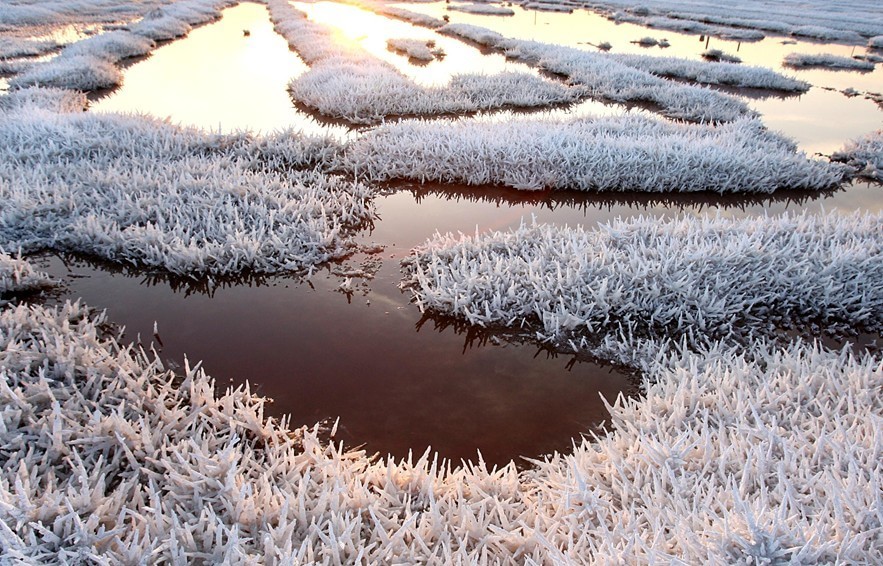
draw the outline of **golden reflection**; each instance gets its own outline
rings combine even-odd
[[[453,75],[467,73],[481,73],[492,74],[504,71],[517,71],[535,74],[535,70],[523,64],[506,61],[503,56],[496,54],[482,54],[479,50],[460,41],[405,22],[384,17],[353,6],[327,2],[306,3],[292,2],[295,7],[306,13],[311,20],[335,30],[342,45],[357,45],[376,57],[391,64],[408,77],[423,85],[443,85],[448,83]],[[446,53],[445,57],[420,66],[411,64],[406,56],[391,52],[387,47],[387,40],[400,38],[426,40],[431,40]]]
[[[266,7],[248,2],[225,10],[219,22],[196,28],[186,38],[158,48],[151,56],[125,70],[124,86],[91,105],[94,112],[146,112],[161,118],[169,118],[172,122],[196,126],[213,131],[229,132],[244,129],[267,132],[290,126],[311,133],[330,133],[338,137],[348,136],[347,129],[320,125],[311,117],[296,110],[287,91],[287,85],[290,79],[303,73],[308,69],[289,48],[287,42],[273,30]]]

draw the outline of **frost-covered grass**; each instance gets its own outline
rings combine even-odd
[[[473,74],[455,75],[446,86],[420,86],[388,64],[355,45],[342,46],[327,28],[309,20],[285,0],[270,0],[268,4],[276,29],[311,67],[308,72],[290,81],[289,90],[294,99],[324,115],[361,124],[377,123],[388,117],[464,113],[508,107],[543,107],[575,101],[582,95],[583,89],[570,88],[556,81],[547,80],[532,74],[516,72],[505,72],[493,75]]]
[[[169,40],[188,35],[191,30],[193,24],[204,23],[197,17],[201,12],[195,12],[192,16],[188,13],[183,13],[173,7],[161,8],[150,11],[138,22],[129,28],[132,32],[155,41]],[[184,17],[176,17],[176,13]]]
[[[786,76],[766,68],[761,67],[733,64],[739,59],[720,53],[717,60],[726,62],[705,62],[673,57],[662,57],[632,54],[611,54],[606,56],[618,62],[647,72],[657,76],[688,80],[703,84],[724,85],[745,88],[764,89],[788,92],[806,92],[810,87],[809,83]]]
[[[24,114],[45,111],[60,113],[81,112],[86,109],[87,99],[83,94],[55,88],[28,88],[13,91],[0,97],[0,112],[9,114],[18,113]]]
[[[554,12],[570,13],[574,12],[572,6],[563,3],[547,2],[527,2],[523,4],[524,9],[532,10]]]
[[[862,175],[883,182],[883,130],[877,130],[847,144],[844,149],[835,153],[832,158],[839,161],[843,161],[859,169]]]
[[[391,50],[408,56],[409,58],[425,62],[429,62],[444,56],[444,51],[435,47],[435,43],[430,40],[420,40],[408,38],[395,38],[387,40],[387,47]]]
[[[874,63],[849,57],[839,56],[831,54],[822,54],[790,53],[784,57],[784,64],[788,66],[797,68],[812,67],[822,67],[834,69],[856,70],[869,71],[874,69]]]
[[[29,67],[9,81],[10,86],[14,88],[25,88],[35,86],[61,88],[83,91],[90,91],[115,87],[122,83],[123,75],[114,63],[104,58],[88,55],[77,55],[73,56],[59,56],[47,62]]]
[[[872,49],[883,49],[883,35],[880,35],[869,38],[867,46]]]
[[[666,354],[645,346],[646,397],[613,402],[610,431],[577,443],[571,455],[556,455],[519,474],[513,465],[489,471],[482,463],[451,467],[427,455],[414,461],[387,461],[325,445],[308,429],[292,435],[285,424],[265,419],[262,400],[242,388],[219,393],[201,370],[186,367],[180,379],[164,369],[158,360],[102,334],[103,319],[76,303],[53,310],[31,305],[0,310],[0,420],[0,541],[2,560],[55,564],[82,561],[134,564],[148,556],[157,562],[378,563],[584,563],[713,562],[875,563],[883,559],[879,486],[883,476],[880,451],[883,373],[880,360],[800,344],[776,350],[759,345],[746,355],[719,345],[702,354]]]
[[[757,41],[764,38],[764,34],[760,31],[733,27],[710,25],[694,21],[671,18],[661,16],[649,18],[645,18],[632,16],[627,18],[623,18],[617,14],[613,17],[617,21],[627,21],[653,28],[697,34],[708,35],[725,39],[744,41]]]
[[[845,177],[844,167],[810,159],[796,149],[793,142],[767,130],[756,120],[743,120],[719,126],[676,124],[640,116],[569,120],[509,120],[505,122],[476,125],[466,121],[444,122],[405,121],[372,129],[348,145],[345,158],[347,168],[362,178],[377,180],[402,179],[476,185],[493,184],[525,189],[568,189],[606,191],[687,192],[698,191],[767,193],[786,188],[819,189],[835,186]]]
[[[331,159],[339,150],[329,140],[305,138],[291,131],[257,139],[245,134],[222,136],[177,127],[145,117],[116,115],[56,114],[35,109],[35,104],[13,103],[0,124],[0,246],[28,252],[47,248],[88,253],[115,261],[159,268],[178,274],[232,274],[244,271],[271,272],[302,269],[347,253],[351,245],[347,237],[348,230],[372,216],[370,188],[312,168]],[[48,95],[31,97],[57,105],[58,100]]]
[[[638,4],[633,0],[589,0],[583,4],[612,18],[622,13],[627,13],[630,21],[643,25],[650,25],[660,18],[772,32],[777,34],[802,36],[827,41],[854,43],[864,43],[866,38],[883,34],[883,15],[876,0],[783,0],[773,5],[763,0],[742,0],[738,4],[730,3],[723,4],[712,0],[644,0]],[[695,33],[708,33],[699,28]]]
[[[55,281],[47,274],[34,269],[30,263],[20,257],[12,256],[0,249],[0,297],[6,294],[29,292],[47,288],[55,285]]]
[[[12,37],[0,37],[0,59],[4,59],[22,57],[34,57],[44,55],[53,51],[60,47],[57,41],[51,40],[42,40],[24,39]]]
[[[508,39],[493,31],[469,24],[449,24],[438,31],[500,50],[510,57],[566,77],[570,83],[588,88],[592,96],[619,102],[647,102],[659,107],[661,113],[669,117],[695,121],[731,121],[752,113],[745,103],[731,96],[706,88],[670,81],[655,74],[715,84],[724,84],[743,87],[798,91],[807,90],[808,84],[781,75],[767,69],[697,61],[629,55],[595,53],[573,48],[524,40]]]
[[[489,4],[473,4],[452,4],[447,6],[447,10],[482,15],[511,16],[515,14],[514,10],[506,7]]]
[[[439,235],[418,249],[407,262],[405,285],[412,290],[418,307],[463,318],[472,324],[535,327],[538,336],[560,342],[566,339],[577,341],[619,326],[660,336],[689,337],[695,344],[697,336],[729,339],[772,332],[774,328],[801,324],[840,325],[877,332],[883,330],[883,226],[883,215],[802,215],[744,219],[688,217],[666,221],[653,217],[614,221],[590,231],[546,225],[523,225],[515,230],[472,237]]]

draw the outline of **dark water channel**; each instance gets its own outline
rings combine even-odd
[[[192,363],[200,360],[220,384],[250,382],[259,393],[273,399],[271,414],[291,414],[293,427],[341,417],[337,440],[399,457],[431,447],[449,459],[474,458],[479,449],[487,462],[501,464],[521,455],[532,456],[568,449],[573,439],[608,418],[600,395],[611,401],[621,393],[636,394],[634,380],[621,370],[554,354],[538,344],[513,342],[439,319],[425,318],[399,289],[401,259],[435,232],[507,229],[533,217],[541,222],[593,226],[596,222],[639,214],[679,215],[718,211],[736,216],[807,209],[880,210],[880,187],[858,184],[831,194],[787,194],[774,197],[727,198],[691,195],[663,197],[536,193],[457,187],[400,187],[377,199],[378,220],[371,232],[358,235],[359,242],[384,245],[383,252],[373,255],[360,254],[338,265],[325,266],[308,281],[282,276],[205,286],[182,284],[151,273],[123,271],[73,258],[43,257],[42,267],[66,282],[65,296],[108,311],[109,320],[126,327],[126,338],[156,344],[163,359],[180,365],[186,355]],[[165,46],[127,70],[125,86],[96,105],[98,111],[144,111],[210,129],[294,127],[344,138],[355,134],[340,128],[326,128],[295,109],[284,92],[285,81],[305,68],[272,31],[264,6],[246,3],[227,10],[222,21],[194,30],[189,38]],[[189,73],[189,69],[203,69],[202,58],[229,61],[227,72]],[[353,293],[340,290],[348,270],[368,267],[372,278],[352,278]],[[236,81],[236,64],[252,70],[247,81]],[[265,49],[273,52],[273,64],[256,66]],[[222,59],[211,45],[225,45]],[[242,29],[251,30],[248,40],[243,39]]]

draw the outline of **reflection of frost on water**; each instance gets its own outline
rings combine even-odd
[[[530,190],[547,189],[569,189],[605,191],[687,192],[697,191],[770,193],[780,189],[822,189],[837,186],[844,178],[844,167],[809,159],[797,152],[792,142],[764,128],[758,120],[743,120],[719,126],[674,124],[640,116],[569,120],[511,120],[499,123],[405,121],[372,129],[348,145],[345,156],[347,168],[366,178],[376,180],[403,179],[477,185],[495,184]]]
[[[874,70],[874,62],[862,60],[856,58],[846,57],[829,54],[792,53],[785,56],[784,60],[784,64],[788,66],[797,68],[812,67],[818,67],[834,69],[869,71]]]
[[[186,364],[176,377],[149,353],[121,345],[101,330],[104,319],[76,303],[54,310],[30,305],[0,310],[0,371],[4,376],[2,424],[3,461],[0,497],[13,503],[0,507],[0,519],[5,523],[4,556],[37,561],[86,552],[96,561],[129,562],[148,556],[158,561],[227,563],[237,559],[295,564],[320,556],[334,563],[380,562],[482,562],[650,562],[662,555],[688,563],[754,561],[862,562],[880,557],[877,508],[879,464],[880,360],[798,344],[780,350],[758,343],[745,354],[719,343],[700,353],[673,353],[657,343],[608,342],[608,351],[628,355],[645,367],[645,398],[613,401],[609,429],[575,443],[572,454],[553,454],[520,473],[513,463],[492,469],[481,460],[454,467],[430,453],[396,462],[329,444],[325,428],[289,430],[287,423],[264,418],[264,402],[246,386],[220,392],[200,368]]]
[[[880,332],[883,326],[883,236],[880,215],[803,215],[732,220],[721,216],[665,221],[653,216],[608,223],[593,231],[542,225],[523,225],[517,230],[470,237],[438,236],[418,249],[406,263],[406,284],[420,308],[457,316],[477,325],[502,324],[511,327],[537,327],[537,334],[549,340],[578,339],[619,327],[703,344],[707,337],[732,339],[760,335],[797,324],[818,323],[838,332],[847,329]]]
[[[423,87],[356,45],[342,45],[328,28],[307,19],[306,15],[283,0],[271,0],[268,4],[276,29],[311,67],[307,73],[290,81],[290,92],[295,100],[327,116],[344,119],[353,123],[376,123],[389,116],[430,115],[473,112],[478,110],[511,107],[543,107],[575,101],[583,91],[527,73],[507,72],[493,75],[467,74],[454,76],[448,85],[437,87]]]
[[[163,268],[178,274],[235,274],[247,270],[266,272],[297,270],[346,254],[352,246],[347,231],[371,217],[370,188],[313,170],[336,151],[332,141],[302,137],[290,131],[256,139],[248,134],[212,135],[137,116],[82,114],[52,114],[34,105],[73,106],[49,94],[24,97],[7,112],[0,123],[0,201],[0,245],[29,251],[47,248],[90,253],[107,259]]]
[[[863,137],[848,143],[844,149],[835,153],[831,159],[846,162],[859,170],[861,175],[883,182],[883,130],[878,130]]]

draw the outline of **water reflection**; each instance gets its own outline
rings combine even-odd
[[[295,109],[287,91],[289,79],[305,72],[307,67],[288,47],[287,42],[273,30],[266,7],[259,4],[246,2],[225,10],[220,21],[193,30],[187,38],[167,44],[157,49],[147,58],[133,63],[126,71],[123,86],[91,104],[93,112],[147,112],[174,122],[214,131],[229,132],[238,130],[269,131],[290,127],[312,134],[330,134],[340,139],[349,136],[349,129],[319,123],[309,115]]]
[[[598,393],[612,400],[622,391],[634,392],[634,382],[619,369],[579,361],[531,344],[523,344],[458,323],[423,317],[395,286],[399,277],[397,263],[391,260],[370,284],[384,290],[370,293],[348,303],[337,290],[341,279],[325,269],[305,284],[301,278],[269,277],[234,286],[216,285],[204,296],[189,286],[184,293],[157,277],[140,275],[136,270],[110,270],[76,258],[60,259],[51,255],[38,263],[53,276],[65,278],[67,288],[62,298],[82,297],[87,303],[107,309],[109,319],[126,326],[125,338],[158,345],[162,358],[181,365],[185,354],[192,360],[204,360],[204,368],[221,382],[250,380],[260,394],[272,397],[271,414],[293,414],[292,425],[310,425],[327,418],[341,417],[340,439],[351,445],[366,443],[368,449],[405,457],[410,449],[420,452],[430,445],[447,459],[475,458],[477,448],[488,462],[501,464],[520,455],[533,456],[570,447],[570,439],[608,418]],[[153,320],[157,321],[158,335],[153,335]]]

